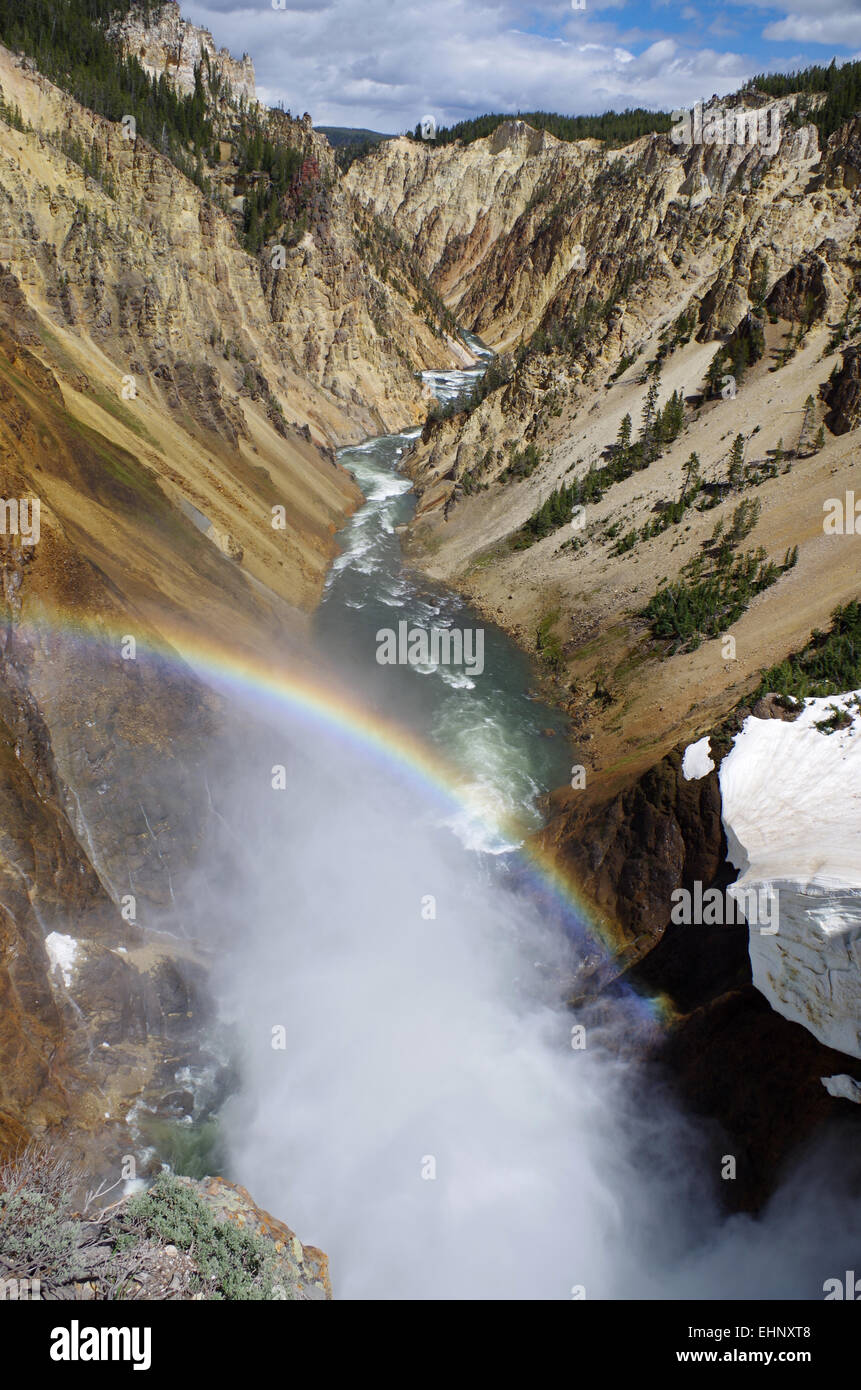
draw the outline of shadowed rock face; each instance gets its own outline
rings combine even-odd
[[[815,1131],[840,1126],[858,1138],[858,1108],[827,1094],[820,1078],[846,1070],[846,1057],[822,1046],[807,1030],[775,1014],[754,986],[742,979],[733,987],[706,998],[671,1030],[661,1055],[676,1083],[687,1108],[716,1124],[716,1171],[722,1154],[731,1153],[737,1158],[737,1181],[721,1183],[723,1199],[731,1209],[758,1210],[774,1190],[783,1169]],[[655,960],[650,982],[660,986],[662,961]]]
[[[776,282],[766,302],[766,306],[770,312],[788,321],[812,323],[824,315],[833,285],[823,253],[835,255],[838,250],[832,241],[824,245],[817,254],[808,254]]]
[[[563,802],[541,839],[576,876],[617,945],[618,953],[610,966],[577,983],[585,989],[600,988],[621,970],[633,984],[663,996],[669,1005],[670,1025],[656,1051],[689,1109],[713,1123],[716,1147],[738,1159],[737,1180],[720,1185],[723,1198],[732,1209],[755,1210],[770,1196],[783,1164],[814,1130],[831,1123],[858,1124],[858,1114],[826,1092],[820,1078],[847,1071],[847,1056],[823,1045],[808,1030],[776,1013],[752,983],[747,925],[677,925],[670,921],[671,895],[677,888],[691,889],[694,881],[724,890],[737,872],[727,863],[718,767],[699,779],[686,781],[681,772],[681,753],[676,750],[622,791],[607,800],[574,792],[556,793],[554,803]],[[772,700],[759,701],[754,712],[760,718],[794,718]]]
[[[15,279],[5,276],[0,297],[0,491],[5,498],[39,499],[39,538],[32,546],[15,533],[0,535],[0,1002],[0,1149],[11,1150],[25,1137],[61,1126],[76,1133],[85,1149],[109,1119],[111,1129],[90,1150],[96,1172],[130,1146],[123,1120],[134,1098],[156,1102],[183,1063],[202,1061],[198,1031],[206,1016],[205,966],[192,947],[158,935],[159,916],[174,905],[193,861],[210,804],[203,755],[219,725],[218,705],[159,636],[159,622],[174,630],[186,616],[200,638],[242,640],[263,651],[294,619],[288,606],[251,587],[241,571],[173,504],[153,472],[128,451],[66,413],[58,380],[22,340],[38,336]],[[123,659],[121,633],[141,644],[134,660]],[[146,646],[153,637],[165,650],[156,658]],[[132,921],[120,912],[133,897]]]
[[[192,959],[173,961],[171,944],[120,916],[116,891],[137,880],[138,921],[161,899],[165,874],[158,855],[191,857],[191,835],[199,832],[201,805],[188,797],[162,795],[161,845],[136,847],[128,781],[102,783],[101,815],[86,823],[80,809],[89,803],[86,779],[58,766],[50,730],[33,690],[22,675],[33,653],[20,651],[14,628],[6,624],[0,660],[0,950],[0,1151],[14,1150],[24,1136],[60,1125],[84,1130],[100,1128],[107,1116],[121,1122],[131,1098],[158,1084],[159,1068],[171,1053],[176,1066],[192,1019],[202,1022],[205,995],[201,970]],[[143,721],[133,758],[149,747],[148,775],[156,776],[151,740],[158,732],[144,699],[135,709]],[[181,752],[183,736],[179,723],[171,728],[171,681],[161,679],[161,700],[167,702],[158,727]],[[113,691],[109,667],[97,689],[102,703],[134,695],[135,678],[123,676]],[[53,708],[49,714],[61,743],[74,741],[73,727]],[[110,750],[114,764],[132,749],[115,735]],[[177,705],[194,698],[177,687]],[[124,1143],[119,1129],[105,1147]],[[110,765],[99,768],[100,777],[110,777]],[[70,682],[74,666],[68,666],[63,678]]]
[[[832,433],[842,435],[857,427],[861,421],[861,360],[858,347],[849,347],[843,353],[841,365],[821,389],[820,394],[828,407],[824,422]]]
[[[686,781],[681,772],[681,754],[674,751],[621,793],[602,803],[574,791],[558,793],[553,800],[565,802],[541,836],[542,842],[581,884],[619,941],[625,961],[632,962],[655,947],[669,923],[672,891],[680,887],[690,889],[695,880],[710,884],[717,880],[724,862],[726,845],[721,822],[720,793],[716,771],[698,780]]]

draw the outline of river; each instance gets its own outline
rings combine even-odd
[[[400,463],[420,432],[415,430],[376,438],[340,451],[339,462],[354,475],[367,500],[338,535],[340,554],[334,563],[316,625],[317,640],[326,651],[340,654],[369,707],[395,713],[398,721],[439,751],[443,759],[458,770],[473,801],[486,809],[486,822],[465,816],[459,827],[468,847],[497,851],[514,848],[510,836],[500,836],[494,826],[511,821],[533,830],[540,824],[539,799],[544,792],[568,780],[571,764],[564,716],[535,696],[536,674],[524,654],[501,629],[477,616],[463,599],[445,586],[430,583],[403,563],[399,532],[412,518],[416,497]],[[470,674],[468,667],[429,662],[403,666],[379,665],[376,659],[378,631],[396,629],[403,619],[413,628],[481,631],[484,657],[482,674]],[[481,365],[473,370],[424,372],[424,381],[443,404],[458,396],[485,368]],[[466,334],[471,347],[485,357],[489,355],[478,339]]]
[[[572,1042],[573,1018],[565,1007],[565,982],[592,945],[579,917],[518,854],[518,839],[541,824],[541,796],[571,773],[566,718],[535,695],[536,671],[504,632],[479,618],[456,593],[405,565],[399,535],[416,503],[401,462],[418,434],[414,430],[373,439],[340,452],[367,499],[338,535],[339,549],[315,623],[314,644],[352,702],[409,731],[460,778],[464,798],[406,759],[318,724],[310,736],[279,726],[265,756],[289,765],[290,798],[244,797],[242,816],[248,861],[233,895],[242,904],[222,989],[245,1045],[242,1088],[224,1110],[234,1175],[305,1238],[328,1251],[337,1297],[571,1297],[571,1287],[616,1290],[623,1265],[608,1242],[618,1199],[606,1182],[607,1163],[625,1166],[621,1142],[607,1150],[604,1135],[623,1071],[604,1062],[605,1044],[635,1037],[644,1007],[632,996],[604,1007],[587,1047]],[[402,621],[417,628],[482,629],[485,661],[481,673],[441,663],[379,664],[379,634]],[[474,372],[426,373],[434,394],[444,400],[461,391]],[[275,1048],[269,1033],[281,1027],[287,1043]]]
[[[726,1139],[685,1119],[639,1042],[655,1025],[648,1002],[622,988],[572,1012],[566,986],[596,947],[585,922],[527,864],[510,829],[512,815],[526,830],[541,823],[540,795],[567,777],[570,756],[563,717],[533,696],[534,672],[504,633],[481,621],[457,595],[405,565],[398,530],[411,516],[415,498],[400,465],[416,431],[371,440],[340,452],[367,498],[339,535],[340,547],[315,624],[314,644],[349,713],[341,705],[280,710],[260,747],[248,723],[230,808],[234,826],[228,871],[211,895],[211,914],[226,941],[215,973],[224,1017],[240,1041],[239,1084],[221,1112],[231,1175],[305,1240],[327,1251],[336,1298],[531,1299],[817,1296],[823,1248],[839,1266],[852,1244],[835,1203],[815,1202],[816,1185],[801,1171],[764,1218],[722,1220],[718,1190]],[[419,667],[378,662],[379,634],[403,621],[421,627],[484,628],[485,668],[479,673],[428,661]],[[468,802],[433,775],[433,757],[457,768]],[[470,377],[457,372],[428,376],[440,396],[458,391]],[[388,732],[397,723],[432,751],[421,759]],[[286,793],[264,791],[275,763],[287,768]],[[799,1223],[816,1237],[798,1242]]]

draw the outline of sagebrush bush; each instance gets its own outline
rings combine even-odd
[[[13,1158],[0,1166],[0,1266],[14,1272],[19,1277],[37,1277],[45,1281],[66,1282],[74,1278],[80,1264],[78,1252],[78,1224],[73,1218],[73,1195],[80,1182],[80,1174],[70,1162],[46,1149],[31,1144]]]
[[[188,1185],[165,1173],[160,1175],[148,1190],[132,1199],[128,1204],[124,1219],[129,1228],[189,1252],[208,1286],[206,1290],[210,1297],[234,1300],[267,1300],[275,1297],[280,1273],[271,1241],[226,1222],[218,1222],[203,1201]]]

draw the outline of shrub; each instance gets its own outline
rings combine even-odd
[[[815,729],[828,734],[850,727],[853,722],[851,714],[846,710],[838,706],[829,706],[830,713],[824,719],[815,722]]]
[[[861,687],[861,603],[853,600],[833,611],[831,628],[827,633],[815,629],[806,647],[780,663],[763,671],[760,683],[751,698],[755,700],[768,693],[796,699],[830,696]]]
[[[727,543],[726,537],[709,573],[703,573],[703,560],[699,557],[686,566],[680,579],[657,591],[640,614],[648,620],[654,638],[669,640],[671,652],[695,650],[707,638],[718,637],[743,614],[754,596],[776,582],[780,575],[797,563],[797,548],[787,552],[782,565],[767,559],[764,548],[749,551],[733,560],[731,548],[728,553],[723,548]]]
[[[0,1266],[20,1277],[63,1283],[73,1279],[78,1268],[78,1225],[72,1217],[72,1194],[80,1182],[80,1175],[70,1162],[36,1145],[31,1145],[0,1167]]]
[[[191,1253],[212,1299],[261,1300],[274,1298],[273,1287],[279,1275],[271,1242],[227,1222],[218,1222],[193,1189],[170,1174],[161,1174],[149,1189],[129,1202],[125,1218],[132,1232],[171,1243]]]

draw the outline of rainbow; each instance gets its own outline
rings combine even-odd
[[[601,945],[608,958],[616,954],[617,942],[573,879],[533,837],[527,838],[524,826],[513,818],[494,815],[474,787],[470,787],[442,755],[392,720],[383,718],[305,668],[286,669],[284,665],[268,662],[249,649],[223,645],[174,625],[135,634],[136,648],[241,699],[264,702],[331,736],[342,739],[366,758],[374,758],[400,779],[410,781],[425,798],[433,798],[448,810],[464,811],[492,833],[516,844],[518,861],[531,888],[541,900],[548,898]],[[119,653],[131,625],[127,619],[124,629],[108,621],[47,609],[42,603],[38,616],[23,618],[14,626],[17,634],[70,639],[77,645]],[[663,994],[640,997],[649,1015],[664,1022],[673,1015],[673,1006]]]

